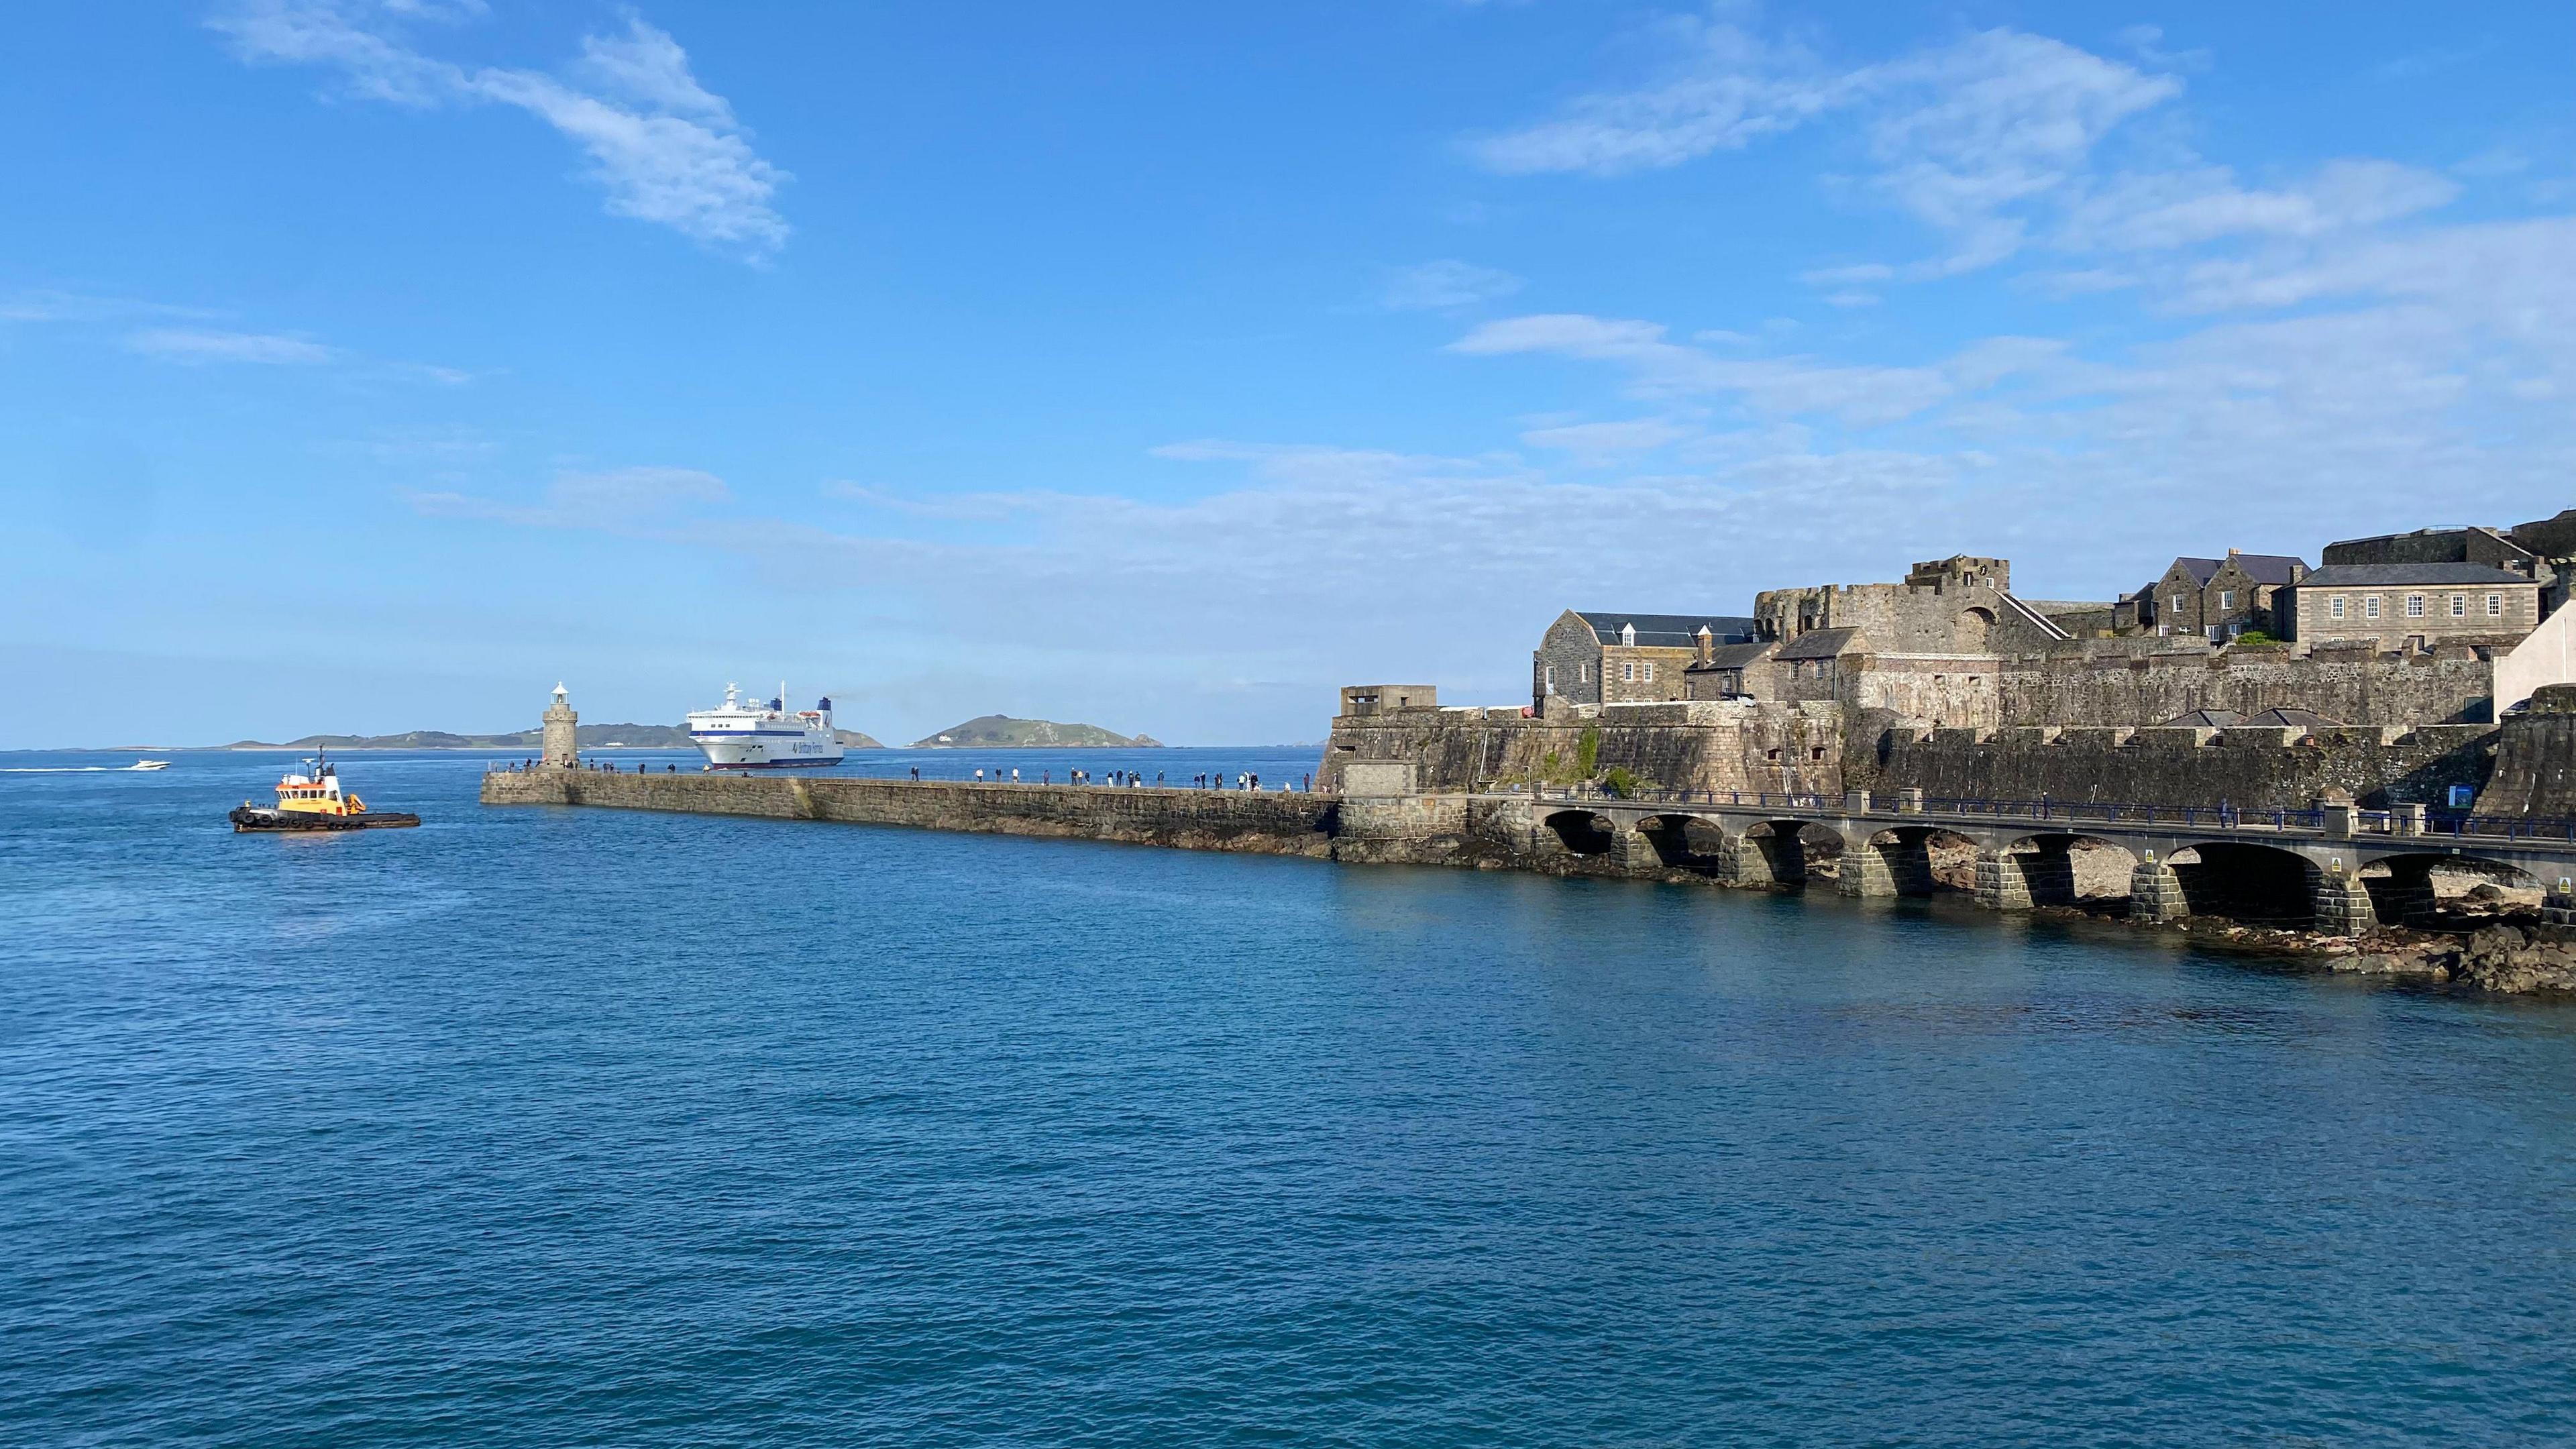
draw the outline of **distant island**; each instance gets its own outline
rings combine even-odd
[[[367,750],[485,750],[535,752],[541,747],[541,731],[533,729],[501,734],[461,734],[439,731],[418,731],[389,735],[310,735],[282,743],[241,740],[223,748],[242,750],[306,749]],[[576,727],[577,744],[584,748],[624,747],[678,749],[695,747],[682,726],[620,723]],[[882,749],[882,744],[864,733],[836,729],[836,737],[845,748]]]
[[[1161,742],[1144,735],[1129,737],[1095,725],[1018,719],[996,714],[974,718],[915,742],[911,748],[1162,748]]]

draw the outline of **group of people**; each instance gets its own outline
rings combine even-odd
[[[1203,772],[1193,775],[1190,788],[1223,790],[1260,791],[1261,783],[1257,772],[1237,772],[1230,779],[1222,773]],[[1120,788],[1137,788],[1143,785],[1141,772],[1120,769],[1108,772],[1107,785]],[[1023,783],[1020,768],[1011,766],[1006,777],[1002,767],[990,769],[990,783]],[[595,772],[622,772],[616,763],[592,760],[578,762],[575,767]],[[1069,769],[1067,784],[1088,785],[1095,782],[1089,770]],[[536,769],[540,762],[531,758],[505,767],[508,772],[515,773]],[[1311,773],[1298,782],[1279,785],[1280,790],[1300,789],[1312,791]],[[987,783],[987,769],[980,767],[973,769],[972,779],[977,783]],[[1157,789],[1166,786],[1165,772],[1157,771],[1152,782]],[[922,777],[919,765],[909,769],[910,780],[918,783]],[[1040,783],[1052,784],[1052,770],[1043,770]],[[649,773],[648,764],[637,762],[636,774]],[[676,773],[676,764],[665,764],[666,773]]]
[[[568,767],[599,773],[622,773],[622,768],[612,761],[590,760],[578,760]],[[519,773],[533,771],[541,763],[533,758],[526,758],[519,762],[502,767],[509,773]],[[635,772],[640,775],[649,773],[649,764],[638,761]],[[676,773],[676,764],[666,764],[666,773]]]
[[[1196,789],[1259,791],[1261,787],[1260,775],[1247,771],[1228,776],[1214,772],[1201,772],[1193,775],[1189,787]],[[1008,768],[1007,774],[997,765],[988,771],[983,767],[973,768],[971,777],[974,783],[1023,783],[1022,771],[1017,767]],[[1115,768],[1107,773],[1105,785],[1115,788],[1140,788],[1145,784],[1141,772]],[[1067,771],[1067,784],[1080,786],[1095,784],[1092,771],[1076,768]],[[1312,791],[1312,777],[1309,773],[1299,781],[1278,785],[1282,792],[1296,789]],[[1166,787],[1166,772],[1156,771],[1152,783],[1157,789]],[[922,779],[921,767],[909,766],[909,778],[916,783]],[[1052,769],[1041,771],[1040,784],[1052,785]]]

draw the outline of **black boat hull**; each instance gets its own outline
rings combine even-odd
[[[291,812],[245,806],[231,810],[229,818],[237,833],[268,833],[354,830],[414,827],[421,823],[417,814],[401,812],[367,812],[362,814],[339,816],[305,812]]]

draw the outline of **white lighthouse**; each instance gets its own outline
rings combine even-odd
[[[569,705],[566,687],[560,681],[553,691],[551,704],[542,717],[542,763],[552,767],[573,768],[578,765],[578,750],[576,730],[577,714]]]

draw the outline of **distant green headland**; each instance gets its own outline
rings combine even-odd
[[[1095,725],[1019,719],[997,714],[978,717],[914,742],[913,748],[1160,748],[1162,743],[1142,734],[1129,737]]]

